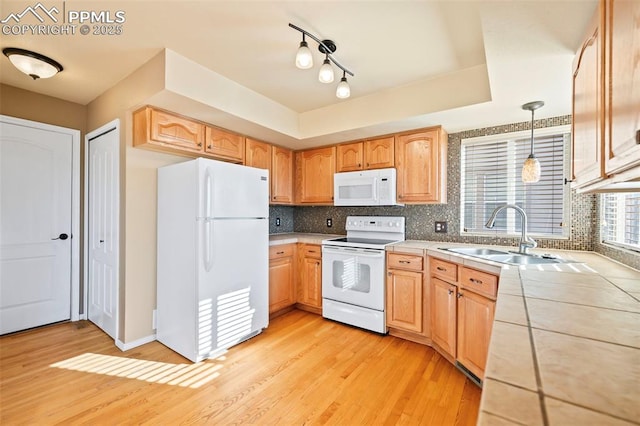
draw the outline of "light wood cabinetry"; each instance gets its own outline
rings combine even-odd
[[[388,252],[387,257],[386,308],[386,321],[390,334],[421,343],[429,343],[429,293],[425,284],[424,267],[424,256],[408,253]]]
[[[322,254],[320,245],[310,244],[299,244],[298,247],[299,258],[300,278],[298,287],[297,306],[301,309],[320,314],[322,311]]]
[[[269,249],[269,313],[272,314],[292,306],[296,303],[296,284],[295,280],[296,262],[296,258],[295,254],[296,248],[296,244],[288,244],[284,245],[271,246]]]
[[[205,152],[216,158],[222,159],[234,162],[244,163],[245,145],[244,147],[245,140],[244,136],[229,132],[225,130],[206,125]]]
[[[293,204],[293,171],[294,155],[292,151],[281,147],[273,146],[271,156],[271,204]]]
[[[395,151],[395,163],[397,170],[397,196],[399,201],[406,204],[439,203],[446,203],[446,165],[447,137],[445,132],[439,127],[416,132],[403,134],[396,136]]]
[[[457,320],[458,324],[457,360],[476,376],[483,380],[484,375],[495,309],[495,303],[494,301],[463,288],[459,290],[458,297],[458,316]]]
[[[640,63],[636,60],[640,53],[640,2],[624,0],[601,0],[590,24],[584,41],[577,53],[573,65],[573,168],[573,186],[580,192],[604,192],[616,190],[640,191]]]
[[[395,162],[394,155],[395,148],[394,143],[394,136],[340,145],[337,146],[336,169],[337,172],[342,172],[393,167]]]
[[[335,160],[336,146],[303,151],[295,153],[296,182],[296,199],[298,204],[333,205],[333,176],[335,172]]]
[[[431,337],[435,348],[452,362],[457,361],[481,380],[483,380],[494,315],[498,281],[498,276],[433,257],[429,257],[429,268],[431,295]]]
[[[170,152],[176,154],[193,156],[204,152],[205,124],[165,111],[149,107],[144,107],[133,113],[133,146],[142,146],[149,149]]]
[[[272,152],[272,146],[267,143],[255,140],[256,139],[246,138],[245,145],[245,165],[247,166],[270,170],[271,170]]]

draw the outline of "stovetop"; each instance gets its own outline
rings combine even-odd
[[[405,217],[373,216],[348,216],[346,222],[347,237],[343,237],[324,240],[321,244],[326,245],[345,247],[364,248],[369,248],[382,250],[388,245],[405,240]]]

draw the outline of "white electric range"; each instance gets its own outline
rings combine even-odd
[[[323,317],[380,333],[387,333],[385,310],[385,273],[386,267],[385,246],[405,240],[405,218],[384,216],[348,216],[346,223],[347,237],[322,240],[322,273]]]

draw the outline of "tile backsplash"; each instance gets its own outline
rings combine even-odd
[[[270,207],[270,233],[291,232],[300,232],[344,234],[346,217],[352,215],[404,216],[406,220],[406,238],[435,241],[517,246],[519,238],[502,236],[497,232],[492,236],[460,236],[460,156],[462,139],[520,131],[530,129],[530,122],[523,122],[479,129],[449,134],[448,143],[448,204],[375,207],[345,207],[323,206]],[[640,269],[640,256],[634,254],[613,249],[598,243],[598,197],[593,194],[581,194],[571,191],[571,227],[569,239],[549,239],[535,238],[540,248],[591,251],[596,251],[630,266]],[[571,115],[537,120],[533,123],[535,128],[552,127],[571,124]],[[447,221],[449,231],[445,234],[435,232],[434,221]],[[276,229],[274,225],[275,213],[281,216],[281,226]],[[332,218],[333,226],[330,228],[325,225],[328,218]]]

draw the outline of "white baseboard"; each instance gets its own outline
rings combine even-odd
[[[144,337],[131,342],[125,343],[116,338],[115,345],[122,351],[126,351],[142,345],[156,340],[156,335],[155,334],[148,336]]]

